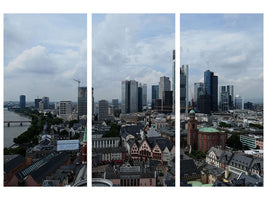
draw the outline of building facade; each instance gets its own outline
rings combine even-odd
[[[182,65],[182,67],[180,69],[180,112],[183,113],[188,112],[188,65]]]
[[[20,95],[20,108],[25,108],[26,104],[26,96],[24,95]]]
[[[204,82],[205,94],[207,94],[209,96],[210,100],[210,110],[213,111],[218,111],[218,76],[215,76],[214,73],[209,70],[208,70],[204,72]]]
[[[87,87],[79,87],[78,90],[78,115],[79,117],[85,115],[87,115]]]
[[[138,82],[134,80],[129,80],[131,81],[125,80],[127,81],[122,81],[122,104],[121,106],[122,110],[122,114],[136,112],[138,112]]]
[[[98,118],[99,121],[103,121],[107,119],[108,117],[108,112],[109,104],[107,100],[100,100],[98,103],[99,107],[99,111]]]

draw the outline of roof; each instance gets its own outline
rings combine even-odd
[[[233,153],[228,151],[223,151],[223,152],[220,157],[219,159],[221,163],[228,164],[229,164],[230,161],[233,155]]]
[[[223,150],[213,147],[211,147],[209,151],[208,152],[208,153],[213,152],[214,152],[218,160],[220,158],[223,152]]]
[[[207,132],[211,133],[218,132],[222,132],[224,131],[220,131],[212,127],[202,127],[198,129],[200,133],[201,132]]]
[[[192,114],[196,113],[195,112],[193,109],[188,113]]]
[[[15,168],[22,163],[25,162],[26,159],[22,156],[18,154],[14,154],[16,155],[4,155],[4,173],[8,173],[9,172],[13,169]]]
[[[185,160],[181,160],[180,163],[180,176],[182,177],[186,175],[190,175],[188,176],[195,174],[199,174],[200,176],[200,174],[199,170],[198,170],[196,165],[193,159],[189,159]]]
[[[41,183],[43,179],[54,171],[65,162],[66,162],[69,157],[67,154],[68,153],[62,152],[64,153],[52,153],[45,157],[39,160],[28,167],[17,173],[16,176],[17,176],[19,180],[23,180],[29,175],[31,175],[34,180],[38,183]]]
[[[233,165],[231,164],[232,162],[242,166],[244,166],[248,168],[249,168],[253,160],[252,158],[236,153],[235,153],[232,158],[230,162],[230,165]]]
[[[157,145],[159,146],[162,151],[167,147],[169,150],[170,152],[171,150],[172,149],[174,145],[173,144],[168,138],[164,137],[151,137],[147,139],[147,141],[149,145],[151,148],[152,149]]]

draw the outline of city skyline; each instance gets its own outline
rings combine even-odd
[[[200,82],[204,82],[204,71],[208,70],[213,71],[216,76],[218,76],[218,86],[225,85],[234,85],[235,89],[235,95],[240,94],[246,101],[261,100],[263,104],[263,14],[181,14],[180,47],[181,51],[180,62],[181,65],[189,65],[189,87],[193,91],[194,87],[194,83]]]
[[[78,96],[78,90],[77,83],[72,79],[77,79],[81,81],[81,86],[87,86],[87,18],[86,14],[4,14],[4,101],[18,101],[20,95],[26,95],[26,101],[34,101],[37,97],[41,98],[46,95],[52,101],[68,100],[77,102]]]
[[[147,92],[148,102],[151,102],[151,85],[159,84],[160,76],[168,76],[171,80],[172,74],[172,52],[175,48],[175,14],[170,14],[92,14],[92,86],[94,89],[94,97],[96,102],[101,99],[105,99],[109,101],[113,99],[119,99],[121,102],[121,82],[125,80],[135,80],[147,85]]]

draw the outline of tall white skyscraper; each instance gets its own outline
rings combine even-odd
[[[124,81],[122,81],[122,92],[121,103],[122,101],[121,107],[123,115],[125,113],[138,112],[138,82],[134,80],[129,80],[131,81],[126,80]]]

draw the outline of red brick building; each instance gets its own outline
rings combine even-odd
[[[212,147],[220,146],[223,150],[225,147],[225,143],[226,137],[225,133],[214,128],[210,127],[202,127],[198,129],[197,126],[197,120],[195,120],[195,113],[192,109],[189,114],[190,118],[188,121],[187,132],[187,145],[189,149],[195,150],[199,150],[204,152],[208,150]]]

